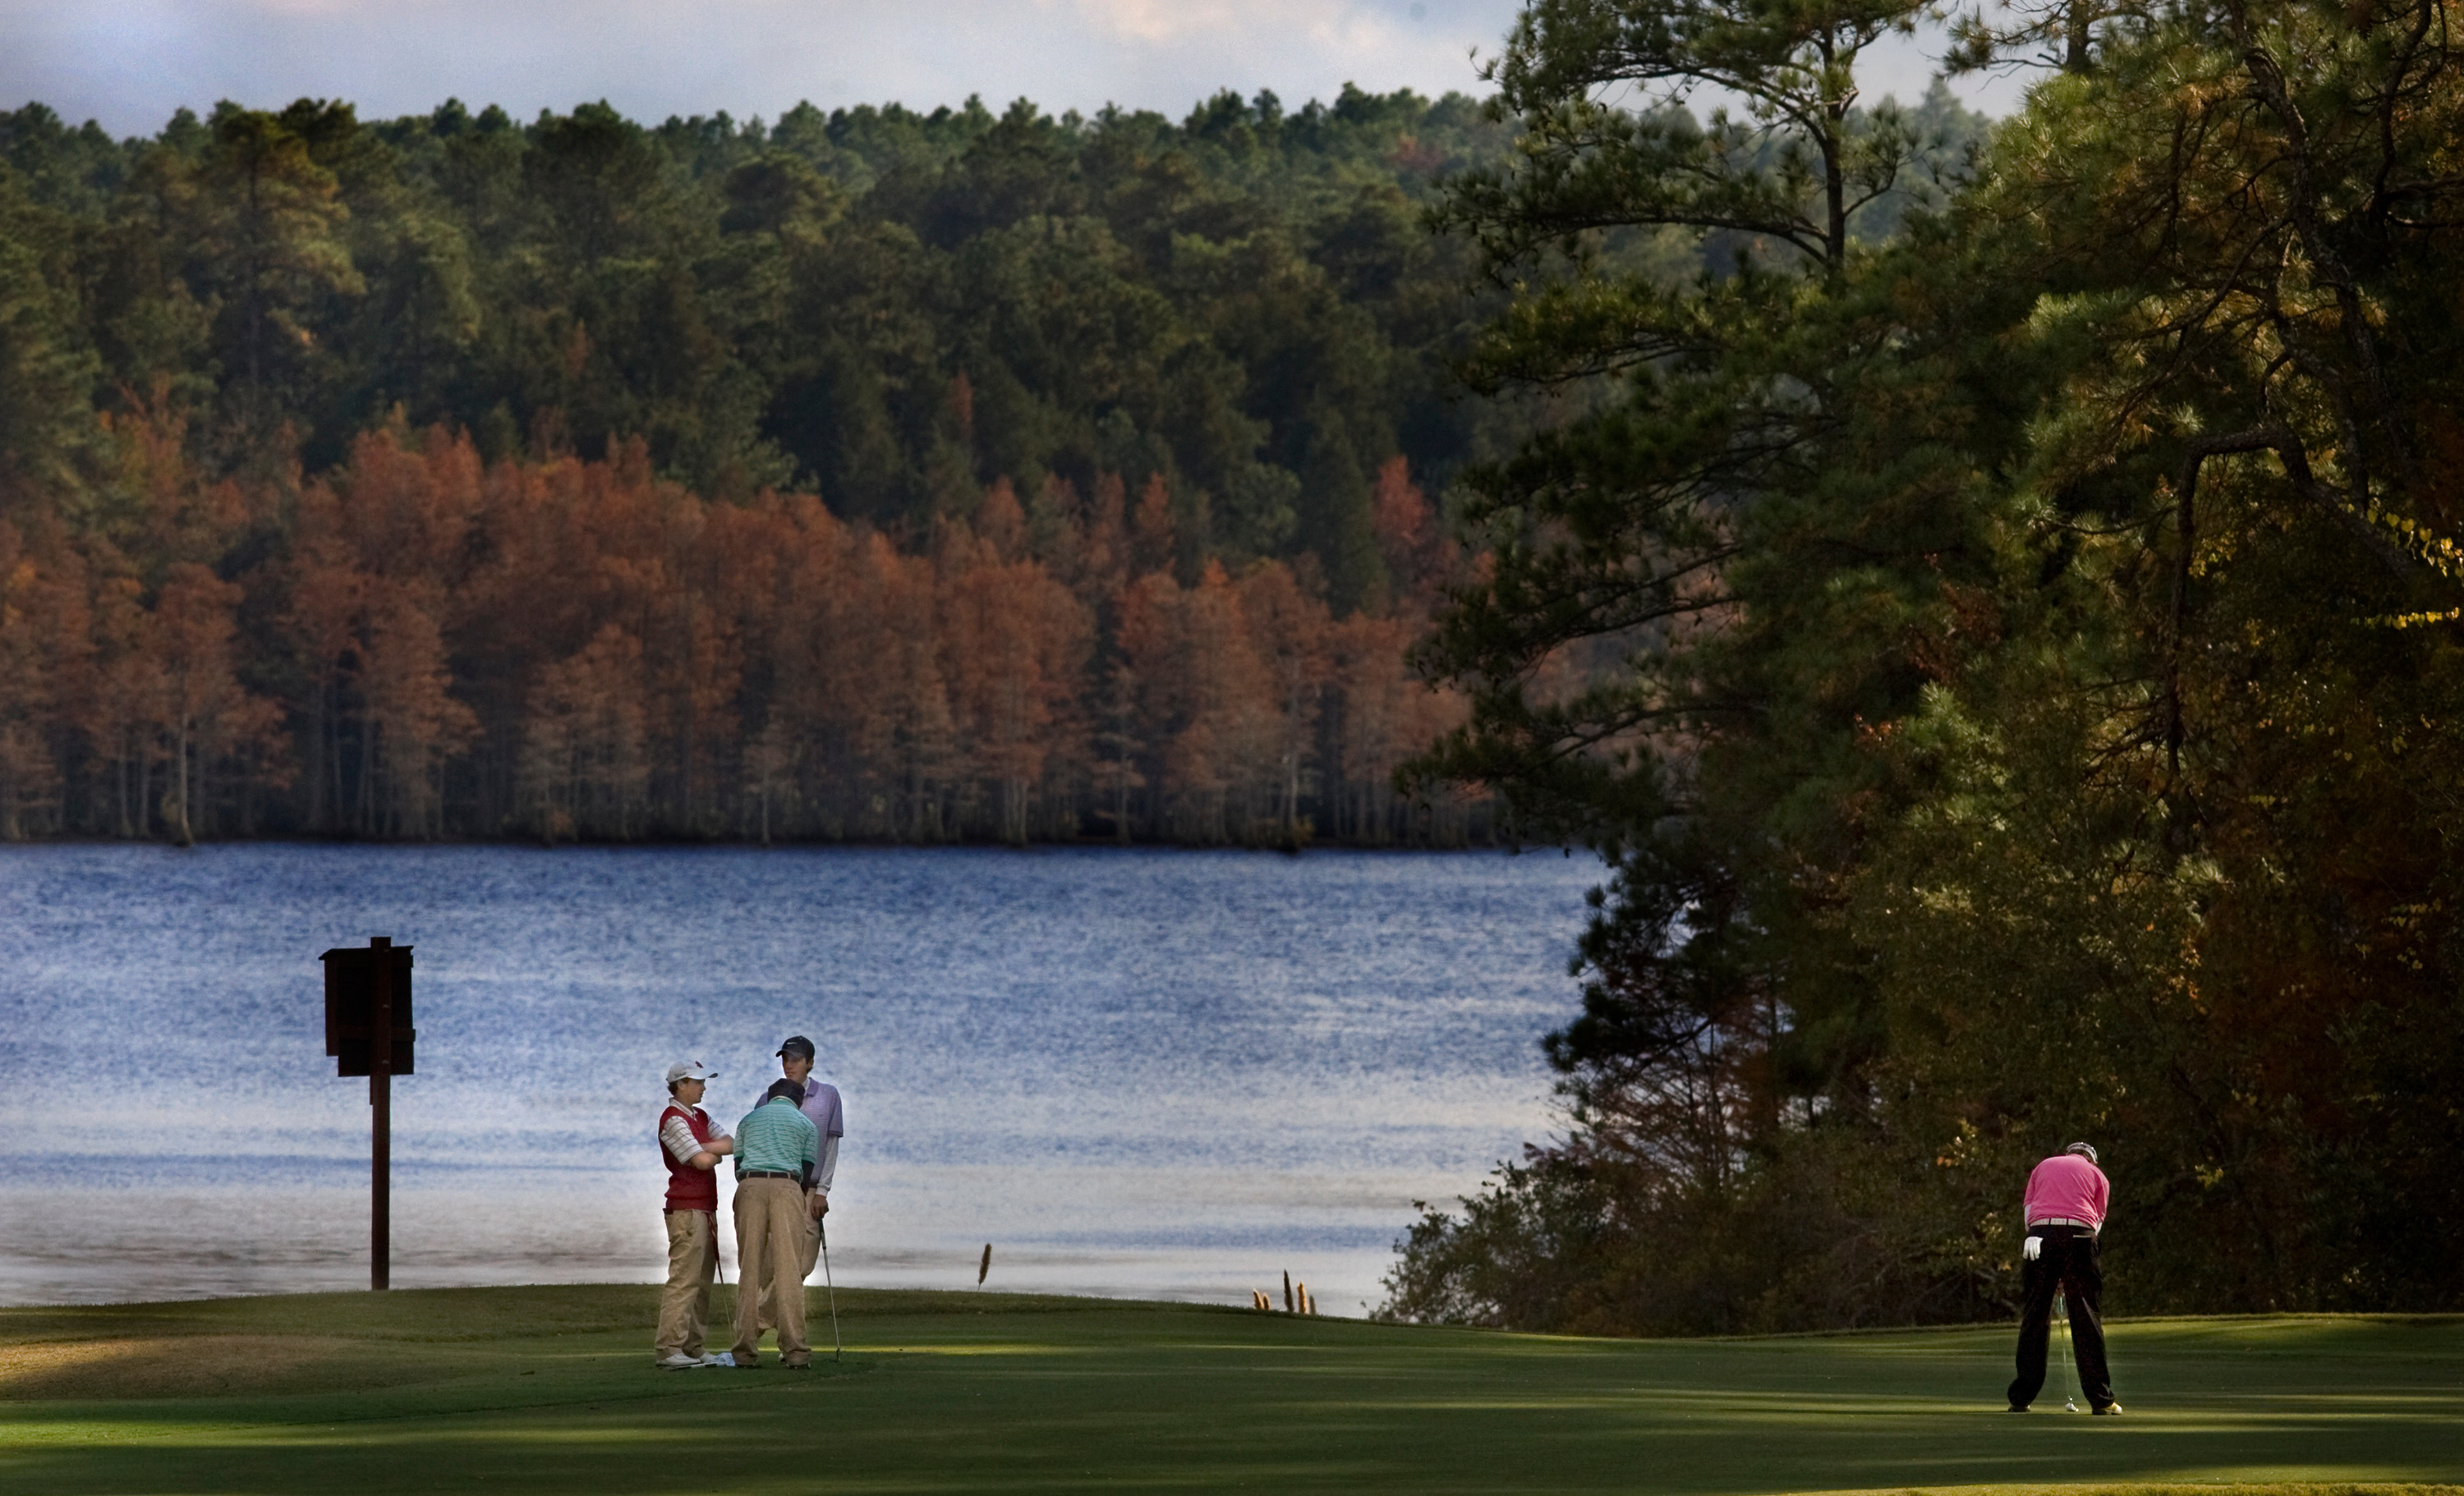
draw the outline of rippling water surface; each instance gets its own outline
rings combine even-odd
[[[663,1265],[654,1121],[668,1062],[698,1057],[721,1071],[705,1105],[729,1127],[777,1073],[772,1052],[789,1032],[811,1034],[848,1111],[829,1242],[838,1281],[861,1285],[972,1286],[981,1245],[994,1243],[993,1287],[1240,1302],[1291,1271],[1334,1313],[1371,1305],[1416,1200],[1458,1195],[1547,1127],[1549,1080],[1535,1044],[1576,1001],[1564,968],[1597,864],[1546,855],[1118,851],[385,848],[250,845],[184,851],[121,846],[0,848],[0,1303],[80,1302],[363,1286],[366,1280],[366,1083],[335,1078],[322,1047],[319,950],[383,934],[415,946],[418,1073],[394,1083],[396,1285],[656,1280]]]

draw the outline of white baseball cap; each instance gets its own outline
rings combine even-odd
[[[666,1084],[671,1088],[685,1080],[707,1080],[715,1078],[716,1073],[704,1067],[700,1061],[678,1062],[669,1067],[666,1074]]]

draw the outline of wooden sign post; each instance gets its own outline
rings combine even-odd
[[[385,1291],[389,1286],[390,1081],[395,1074],[412,1074],[416,1033],[412,1020],[411,988],[412,947],[393,945],[389,936],[373,936],[367,948],[338,948],[325,951],[326,1051],[338,1060],[338,1076],[368,1076],[372,1127],[371,1288]]]

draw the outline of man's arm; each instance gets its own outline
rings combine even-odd
[[[843,1103],[836,1087],[824,1084],[807,1089],[807,1113],[819,1132],[819,1154],[811,1186],[810,1211],[816,1221],[827,1213],[828,1207],[827,1194],[833,1183],[843,1126]]]
[[[814,1172],[808,1206],[812,1218],[818,1221],[827,1213],[829,1208],[827,1194],[833,1178],[838,1153],[839,1136],[826,1134],[822,1137],[820,1160]]]
[[[799,1113],[799,1118],[804,1122],[804,1131],[799,1137],[799,1160],[802,1181],[808,1190],[811,1186],[818,1155],[819,1131]]]
[[[690,1126],[680,1114],[670,1114],[660,1129],[660,1139],[663,1146],[677,1162],[706,1172],[715,1167],[716,1157],[708,1145],[695,1138]]]

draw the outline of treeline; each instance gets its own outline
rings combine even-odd
[[[1565,1133],[1412,1229],[1388,1312],[1569,1331],[1709,1332],[1999,1318],[2013,1309],[2028,1170],[2076,1138],[2097,1143],[2115,1188],[2103,1248],[2114,1312],[2464,1308],[2464,1177],[2446,1165],[2464,1141],[2464,57],[2448,0],[1982,7],[1957,19],[1964,65],[2045,65],[2025,104],[1891,243],[1858,242],[1856,205],[1909,168],[1923,122],[1848,114],[1862,48],[1924,14],[1911,5],[1786,11],[1732,0],[1533,0],[1498,62],[1499,112],[1528,131],[1514,162],[1463,175],[1443,210],[1521,290],[1472,361],[1485,384],[1554,390],[1573,415],[1466,479],[1466,537],[1494,565],[1438,623],[1427,662],[1467,692],[1473,715],[1419,771],[1503,787],[1525,826],[1589,841],[1616,864],[1579,957],[1583,1012],[1549,1042],[1568,1104]],[[1654,276],[1597,253],[1617,236],[1749,243],[1729,276]],[[1661,111],[1672,90],[1717,85],[1758,108],[1697,124]]]
[[[1440,590],[1463,566],[1399,456],[1377,474],[1372,537],[1393,588],[1380,610],[1335,616],[1308,566],[1204,556],[1183,579],[1170,490],[1153,475],[1136,495],[1108,473],[1084,495],[1057,476],[1023,502],[1005,478],[912,550],[803,495],[711,503],[655,473],[644,443],[622,444],[610,460],[485,461],[466,433],[387,427],[362,436],[331,474],[294,485],[203,479],[172,423],[125,427],[152,579],[111,540],[59,524],[0,525],[0,834],[193,838],[285,832],[394,838],[517,834],[548,840],[705,837],[902,840],[1133,838],[1298,847],[1317,834],[1366,844],[1455,844],[1491,833],[1483,805],[1452,796],[1398,796],[1392,776],[1403,758],[1462,717],[1459,699],[1418,681],[1403,658]]]
[[[1512,137],[1467,99],[1347,92],[1330,105],[1218,96],[1178,123],[1148,111],[1052,118],[1033,108],[792,110],[773,123],[716,116],[642,126],[599,104],[519,123],[492,106],[364,123],[341,101],[178,116],[153,140],[115,141],[32,105],[0,117],[0,475],[10,505],[60,501],[81,521],[115,502],[97,416],[160,406],[184,412],[190,455],[211,475],[335,467],[358,434],[392,419],[469,430],[486,461],[604,455],[611,441],[642,440],[654,471],[717,502],[795,489],[913,546],[1001,479],[1031,497],[1053,476],[1088,495],[1103,473],[1163,481],[1191,551],[1246,561],[1315,554],[1338,611],[1373,603],[1381,580],[1369,524],[1375,473],[1398,454],[1436,491],[1513,425],[1503,411],[1453,398],[1447,365],[1475,318],[1465,246],[1426,232],[1419,212],[1440,176],[1506,151]]]
[[[1449,795],[1397,796],[1394,765],[1460,713],[1454,697],[1411,683],[1402,660],[1457,559],[1426,495],[1525,418],[1449,395],[1448,360],[1468,338],[1467,251],[1419,221],[1433,182],[1510,142],[1470,100],[1346,93],[1330,106],[1218,96],[1178,123],[1151,113],[867,109],[635,124],[598,105],[520,124],[492,107],[364,123],[342,102],[177,116],[155,139],[116,141],[33,105],[0,117],[0,834],[913,838],[1447,841],[1490,834],[1485,811]]]
[[[1177,122],[1153,112],[868,108],[635,123],[598,104],[518,123],[495,107],[363,122],[341,101],[178,115],[155,138],[119,141],[30,104],[0,121],[0,835],[719,836],[1448,840],[1491,834],[1489,811],[1445,793],[1394,791],[1392,767],[1461,707],[1405,683],[1402,658],[1459,561],[1442,539],[1454,474],[1560,414],[1557,403],[1463,400],[1454,369],[1504,291],[1480,279],[1474,243],[1423,221],[1442,179],[1507,158],[1519,129],[1472,101],[1346,91],[1330,104],[1218,95]],[[1673,275],[1731,260],[1743,240],[1640,237],[1612,253]],[[1917,112],[1951,143],[1977,125],[1939,92]],[[1891,190],[1859,211],[1878,233],[1915,198]]]

